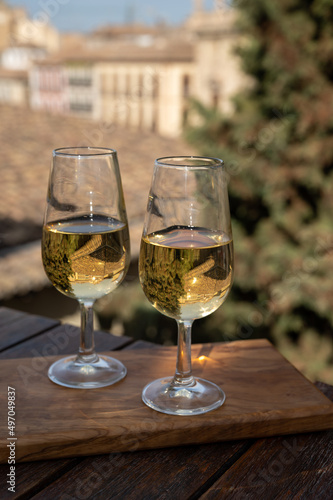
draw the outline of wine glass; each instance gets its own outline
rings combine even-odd
[[[232,285],[233,275],[233,247],[227,186],[222,160],[214,158],[180,156],[160,158],[156,160],[148,202],[140,249],[139,268],[139,276],[144,293],[153,306],[163,314],[176,319],[178,326],[178,345],[176,371],[174,376],[158,379],[148,384],[143,390],[142,399],[150,407],[163,413],[178,415],[193,415],[207,412],[221,406],[225,399],[225,394],[217,385],[204,379],[193,377],[191,369],[191,332],[193,320],[210,315],[224,302]]]
[[[126,374],[126,367],[117,360],[107,356],[99,356],[95,353],[93,331],[93,305],[95,300],[111,292],[121,283],[128,269],[130,258],[130,248],[127,218],[116,151],[106,148],[81,147],[60,148],[53,151],[53,161],[51,166],[42,240],[42,258],[45,271],[55,288],[67,296],[77,299],[80,305],[81,317],[81,335],[78,355],[61,359],[51,365],[48,374],[51,380],[60,385],[73,388],[94,388],[108,386],[124,378]]]

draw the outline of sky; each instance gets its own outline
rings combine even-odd
[[[153,24],[159,21],[164,21],[169,24],[181,24],[191,13],[193,4],[193,0],[6,0],[7,5],[25,7],[31,19],[40,20],[45,23],[45,16],[48,16],[50,24],[54,26],[60,31],[88,32],[107,24],[117,24],[127,22],[139,22],[149,24]],[[214,4],[214,0],[205,0],[206,8],[211,8]]]

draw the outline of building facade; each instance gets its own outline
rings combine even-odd
[[[60,46],[60,39],[59,34],[56,29],[49,24],[47,15],[43,15],[42,8],[36,13],[34,18],[30,18],[24,8],[18,7],[10,7],[5,1],[0,0],[0,51],[8,47],[15,46],[29,46],[42,47],[49,53],[56,52]]]
[[[223,2],[216,2],[215,9],[206,11],[201,0],[196,0],[194,4],[195,8],[193,13],[186,23],[185,28],[193,34],[194,46],[195,53],[194,58],[196,69],[192,92],[194,97],[207,106],[214,107],[227,114],[233,111],[232,97],[238,92],[249,85],[249,81],[240,68],[240,63],[235,53],[235,49],[243,43],[243,36],[236,27],[237,12],[233,9],[225,7]]]
[[[13,106],[19,106],[24,107],[28,105],[28,97],[29,93],[28,88],[28,73],[25,71],[14,71],[0,68],[0,104],[9,104]]]
[[[45,110],[52,113],[61,114],[65,114],[69,113],[69,105],[67,93],[67,80],[64,68],[61,61],[54,60],[49,60],[34,66],[29,73],[29,97],[30,107],[33,109]]]
[[[186,122],[191,98],[195,98],[207,106],[216,108],[223,113],[233,113],[232,96],[249,83],[243,74],[234,52],[236,46],[242,43],[242,36],[235,28],[235,10],[217,6],[213,11],[206,11],[201,1],[195,0],[193,13],[184,26],[176,29],[164,27],[160,29],[132,25],[104,28],[87,37],[83,43],[72,51],[66,50],[40,61],[35,58],[29,73],[29,101],[32,108],[58,113],[70,114],[101,121],[108,125],[117,125],[152,131],[164,136],[175,137],[180,135]],[[12,61],[15,54],[12,49]]]
[[[27,74],[35,62],[42,60],[51,52],[59,50],[59,35],[57,31],[45,21],[41,22],[36,19],[30,19],[24,9],[20,8],[11,8],[4,1],[0,0],[0,103],[12,105],[29,106],[29,85],[30,79]]]
[[[34,65],[30,73],[30,104],[33,109],[44,109],[55,112],[62,112],[102,121],[106,124],[111,124],[153,131],[165,136],[178,136],[181,132],[184,120],[193,68],[193,47],[188,45],[177,46],[178,51],[167,44],[161,48],[149,47],[128,46],[121,51],[117,50],[101,53],[86,51],[72,55],[65,54],[56,60],[50,59]]]
[[[98,114],[103,121],[144,130],[154,131],[165,136],[178,136],[182,130],[187,103],[189,83],[192,77],[193,67],[193,47],[184,43],[177,46],[178,51],[171,45],[167,44],[160,48],[151,47],[145,48],[138,48],[121,56],[115,54],[97,64],[96,69],[98,76],[100,100]]]

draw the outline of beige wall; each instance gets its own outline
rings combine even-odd
[[[185,77],[193,79],[193,63],[185,63],[181,64],[168,64],[161,68],[161,77],[159,81],[158,119],[158,130],[162,135],[171,136],[179,136],[182,130],[184,117],[184,111],[186,104],[186,96],[184,96],[184,81]]]
[[[0,50],[1,50],[8,46],[8,44],[10,41],[10,23],[11,17],[10,12],[5,9],[0,7]]]
[[[245,83],[245,78],[243,73],[241,72],[239,62],[234,53],[235,48],[239,42],[239,37],[235,35],[223,36],[218,39],[203,38],[198,40],[196,46],[196,57],[195,64],[197,68],[195,82],[195,95],[200,101],[209,106],[217,105],[221,112],[230,113],[233,109],[231,98]]]
[[[234,110],[231,98],[243,88],[249,85],[249,81],[242,71],[239,58],[234,52],[236,47],[243,43],[243,35],[235,29],[236,12],[231,9],[222,8],[217,3],[214,11],[199,11],[194,13],[185,26],[193,35],[195,50],[195,67],[196,67],[193,93],[196,98],[208,106],[216,106],[222,113],[230,113]]]
[[[208,106],[216,106],[222,113],[231,113],[233,109],[232,96],[250,83],[241,70],[239,60],[234,53],[235,48],[242,42],[242,36],[234,28],[235,15],[234,11],[218,8],[210,12],[203,11],[195,12],[186,25],[186,33],[191,34],[194,47],[194,57],[192,61],[184,62],[174,60],[149,62],[131,61],[112,61],[96,63],[100,89],[97,115],[104,121],[132,127],[153,130],[164,136],[175,137],[182,133],[188,97],[194,97]]]
[[[38,23],[22,16],[17,21],[15,26],[14,37],[18,44],[31,44],[36,46],[45,48],[50,53],[56,52],[60,47],[60,40],[58,32],[53,27],[46,23]]]
[[[174,63],[168,62],[164,63],[124,62],[106,62],[97,64],[96,69],[98,76],[100,88],[100,100],[98,106],[102,121],[113,122],[120,125],[149,130],[154,130],[164,136],[176,136],[180,134],[182,126],[185,103],[183,83],[185,76],[192,76],[193,68],[191,63]]]
[[[27,81],[23,79],[19,79],[4,77],[0,76],[0,103],[12,105],[17,106],[28,106],[27,93]]]
[[[59,32],[45,21],[38,22],[37,20],[29,19],[26,12],[23,8],[12,8],[5,6],[0,6],[0,50],[6,47],[13,46],[17,44],[24,45],[31,45],[45,48],[50,53],[59,50],[60,44]],[[42,16],[41,20],[45,18]]]

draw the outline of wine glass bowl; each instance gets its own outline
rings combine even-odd
[[[220,406],[225,401],[225,394],[220,388],[211,382],[193,376],[191,370],[191,328],[194,320],[211,314],[224,302],[232,285],[233,275],[233,246],[226,178],[222,160],[214,158],[192,157],[169,157],[156,160],[147,209],[140,250],[139,267],[139,276],[144,293],[153,306],[163,314],[176,319],[178,326],[178,347],[176,371],[175,376],[160,379],[149,384],[144,388],[142,396],[145,403],[152,408],[160,412],[178,415],[192,415],[207,412]]]
[[[81,312],[81,337],[78,355],[59,360],[50,367],[48,374],[50,379],[57,384],[74,388],[94,388],[110,385],[126,377],[126,368],[119,361],[107,356],[99,356],[95,353],[93,334],[93,305],[96,300],[113,291],[125,277],[130,262],[130,250],[127,218],[116,151],[105,148],[79,147],[81,148],[61,148],[54,151],[50,174],[46,209],[44,220],[42,242],[42,258],[45,271],[55,288],[65,295],[78,300]]]

